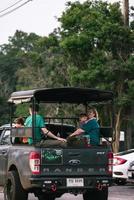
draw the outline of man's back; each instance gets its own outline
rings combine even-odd
[[[41,128],[45,127],[45,123],[42,117],[43,116],[41,116],[37,114],[35,114],[35,136],[37,141],[40,141],[41,139]],[[25,126],[28,127],[32,127],[32,115],[31,115],[26,119],[25,124]],[[31,138],[29,138],[28,141],[29,144],[32,144],[33,143],[33,139]]]

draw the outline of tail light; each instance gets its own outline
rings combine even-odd
[[[127,160],[122,158],[118,157],[115,156],[113,160],[113,164],[114,166],[121,165],[127,162]]]
[[[32,174],[38,175],[39,173],[40,175],[40,169],[41,157],[40,153],[36,152],[31,152],[29,156],[29,162],[30,168],[32,172]]]
[[[108,154],[108,170],[109,174],[112,174],[113,170],[113,154],[114,153],[110,152]]]

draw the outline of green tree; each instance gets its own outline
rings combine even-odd
[[[23,90],[36,88],[41,87],[58,87],[63,85],[67,85],[66,65],[63,59],[63,53],[59,45],[59,38],[56,32],[52,33],[47,37],[40,37],[33,33],[28,34],[24,32],[20,31],[16,31],[13,37],[9,37],[9,43],[1,46],[1,50],[0,73],[1,71],[0,77],[2,89],[1,94],[3,102],[8,99],[9,95],[12,91],[19,90]],[[2,114],[1,119],[5,120]],[[20,109],[16,112],[20,113]]]
[[[0,46],[0,84],[1,88],[0,93],[1,104],[0,115],[1,116],[0,120],[0,124],[5,123],[7,123],[9,120],[9,107],[7,103],[7,100],[9,96],[11,93],[12,92],[16,90],[17,80],[18,82],[18,77],[16,72],[20,69],[24,67],[24,60],[25,62],[24,55],[25,53],[32,50],[35,39],[39,38],[40,37],[32,33],[28,35],[28,34],[21,31],[16,31],[16,32],[13,37],[11,37],[9,38],[9,42],[8,44],[4,44]]]
[[[37,40],[36,40],[34,48],[29,52],[25,53],[23,56],[24,67],[19,69],[17,72],[18,81],[17,84],[17,89],[22,89],[22,85],[23,85],[23,89],[42,87],[54,87],[64,85],[66,85],[67,79],[65,71],[66,70],[66,66],[63,59],[63,54],[61,49],[59,46],[59,41],[58,37],[54,32],[47,37],[42,37]],[[64,75],[64,79],[62,78]]]

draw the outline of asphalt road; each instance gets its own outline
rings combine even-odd
[[[109,199],[107,200],[134,200],[134,185],[128,185],[126,186],[114,186],[109,189]],[[83,200],[82,195],[75,196],[70,194],[65,194],[60,198],[55,199],[58,200]],[[37,198],[36,198],[31,194],[30,193],[28,200],[37,200]],[[0,196],[0,200],[3,200],[3,194],[1,189]]]

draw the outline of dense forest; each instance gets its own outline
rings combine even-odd
[[[98,89],[113,90],[115,97],[115,117],[116,121],[115,128],[115,143],[114,145],[115,151],[118,151],[119,145],[120,130],[124,130],[126,134],[126,148],[130,148],[134,147],[134,65],[134,21],[131,20],[130,26],[125,26],[119,3],[110,4],[110,3],[98,1],[85,1],[84,3],[76,2],[74,3],[68,2],[65,10],[59,19],[61,26],[56,28],[49,36],[42,37],[32,33],[29,34],[18,30],[17,29],[13,37],[9,37],[8,43],[0,46],[0,117],[0,125],[9,121],[9,107],[7,103],[7,100],[12,91],[23,90],[44,87],[78,86],[83,87],[100,88]]]

